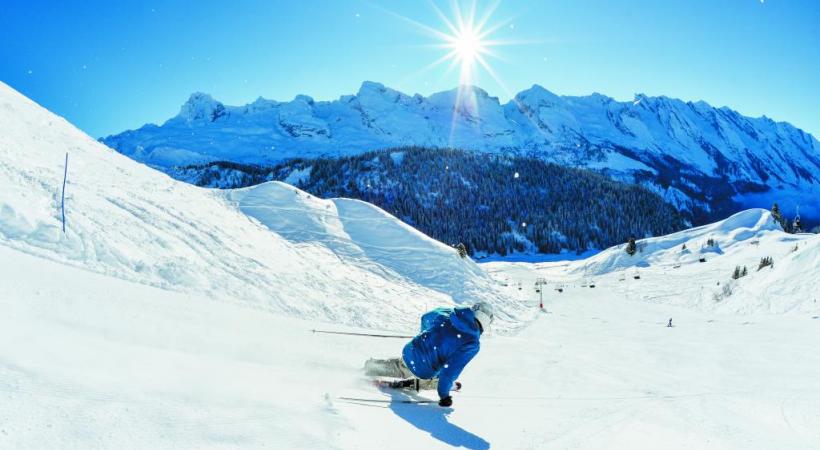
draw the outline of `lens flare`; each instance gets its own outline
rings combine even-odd
[[[414,26],[437,41],[432,47],[444,49],[446,53],[427,66],[409,76],[416,76],[444,64],[448,64],[443,76],[447,76],[455,69],[459,69],[459,84],[455,101],[451,129],[451,143],[453,138],[458,115],[464,115],[475,118],[479,116],[476,90],[470,87],[477,85],[479,72],[486,74],[506,90],[505,86],[488,62],[490,58],[500,59],[499,55],[493,51],[495,47],[518,44],[518,41],[492,39],[492,34],[510,24],[510,20],[502,21],[490,24],[490,19],[499,5],[499,0],[491,4],[479,16],[475,0],[470,2],[453,0],[451,4],[451,14],[446,14],[432,1],[431,6],[443,26],[438,28],[423,24],[407,17],[392,13],[396,17]]]

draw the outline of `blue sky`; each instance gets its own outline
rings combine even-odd
[[[399,15],[439,30],[447,29],[429,1],[257,1],[141,2],[4,0],[0,5],[0,79],[96,137],[171,118],[192,91],[204,91],[227,104],[244,104],[260,96],[285,101],[302,92],[322,100],[356,92],[363,79],[378,81],[405,92],[426,94],[455,87],[459,81],[458,69],[445,75],[446,64],[424,71],[420,70],[445,54],[437,38]],[[535,83],[559,94],[582,95],[597,91],[623,101],[637,93],[663,95],[731,107],[749,116],[766,115],[777,120],[788,121],[818,137],[820,133],[820,2],[812,0],[632,0],[548,0],[528,2],[511,0],[500,3],[487,23],[501,25],[489,38],[518,43],[493,48],[500,58],[489,60],[500,82],[480,70],[474,83],[503,100]],[[447,16],[453,17],[451,2],[436,3]],[[476,4],[479,15],[493,4],[480,1]]]

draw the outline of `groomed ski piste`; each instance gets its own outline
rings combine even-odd
[[[270,183],[234,192],[189,187],[112,151],[0,82],[0,448],[27,449],[155,448],[471,448],[690,448],[815,449],[820,441],[820,304],[820,237],[784,234],[766,210],[747,210],[717,223],[670,235],[638,241],[638,253],[629,257],[621,245],[579,261],[535,264],[497,262],[477,265],[370,204],[344,199],[320,200],[283,183]],[[401,402],[416,395],[378,391],[362,379],[361,368],[366,358],[397,356],[405,340],[311,333],[314,329],[386,334],[414,334],[421,313],[432,307],[471,303],[478,300],[492,301],[499,313],[495,329],[482,339],[482,350],[460,377],[465,389],[455,394],[453,409]],[[69,156],[66,190],[66,234],[62,233],[60,206],[66,152]],[[747,266],[748,275],[732,280],[735,266]],[[757,270],[762,257],[771,257],[774,264]]]

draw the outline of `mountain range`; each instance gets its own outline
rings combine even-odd
[[[303,94],[286,103],[260,98],[244,106],[228,106],[203,93],[193,93],[177,115],[161,125],[152,124],[100,139],[103,143],[134,159],[173,174],[175,168],[218,161],[268,165],[296,158],[340,157],[399,146],[444,148],[532,157],[566,166],[595,169],[617,180],[638,183],[656,191],[679,210],[693,213],[697,224],[713,218],[709,212],[724,213],[750,207],[767,207],[778,201],[788,217],[800,213],[811,221],[820,217],[820,144],[813,136],[785,122],[744,116],[727,107],[715,108],[702,101],[692,102],[639,94],[625,103],[597,93],[587,96],[559,96],[536,84],[504,104],[478,87],[467,86],[426,96],[405,94],[375,82],[364,82],[356,95],[345,95],[334,101],[317,101]]]

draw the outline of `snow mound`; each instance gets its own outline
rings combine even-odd
[[[782,229],[772,217],[770,212],[763,209],[750,209],[735,214],[725,220],[663,236],[644,239],[636,242],[637,251],[633,256],[626,253],[626,244],[610,248],[588,259],[573,269],[576,273],[580,272],[590,275],[599,275],[619,270],[646,267],[657,264],[685,264],[700,263],[702,259],[708,259],[722,254],[753,238],[760,238],[772,232],[782,232]]]
[[[206,294],[214,298],[242,301],[257,307],[300,317],[382,328],[415,328],[419,313],[430,306],[486,300],[500,305],[502,321],[519,315],[523,307],[498,293],[489,277],[471,261],[459,258],[456,251],[419,233],[373,205],[347,200],[320,200],[287,185],[276,182],[236,192],[202,189],[174,180],[108,148],[0,82],[0,245],[115,277],[172,290]],[[69,153],[67,185],[65,191],[67,230],[62,234],[60,209],[65,155]],[[215,111],[205,96],[192,100],[192,112]]]
[[[236,203],[241,211],[289,241],[331,252],[346,264],[426,286],[445,293],[457,302],[471,302],[484,295],[481,291],[487,287],[470,281],[485,276],[482,270],[469,259],[453,258],[453,249],[427,236],[382,210],[362,201],[350,199],[320,199],[285,183],[269,182],[249,188],[227,191],[227,198]]]

